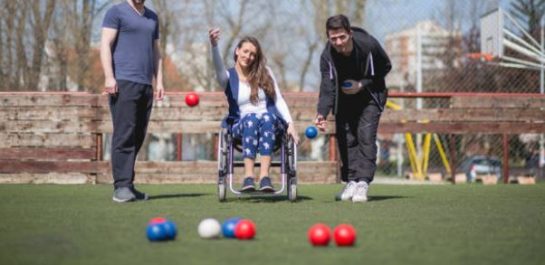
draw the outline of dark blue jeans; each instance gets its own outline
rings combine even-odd
[[[132,188],[135,174],[134,168],[137,155],[144,141],[151,112],[153,103],[153,89],[151,85],[137,83],[124,80],[117,80],[118,90],[118,94],[114,96],[110,95],[109,102],[113,125],[111,157],[112,171],[114,182],[114,188],[125,187]]]
[[[376,169],[377,149],[376,141],[379,122],[382,113],[380,108],[376,103],[368,94],[350,97],[346,96],[339,99],[339,112],[335,115],[336,123],[336,137],[338,141],[338,149],[341,160],[341,179],[344,181],[363,181],[370,183],[373,181]]]

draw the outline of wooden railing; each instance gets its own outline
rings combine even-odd
[[[106,96],[86,93],[45,93],[1,92],[0,100],[0,183],[108,183],[112,181],[109,162],[103,160],[103,135],[112,131],[109,109]],[[430,93],[426,94],[390,93],[391,98],[434,97],[448,99],[451,105],[445,108],[423,109],[405,109],[401,111],[384,111],[378,133],[415,132],[433,132],[453,134],[476,133],[498,134],[545,133],[545,97],[538,94],[464,94]],[[155,103],[148,133],[171,133],[181,136],[188,133],[217,133],[220,121],[226,113],[227,106],[223,93],[209,92],[200,94],[200,104],[195,107],[187,107],[183,100],[186,93],[169,93],[164,101]],[[137,182],[144,183],[212,183],[216,181],[217,170],[215,161],[169,161],[163,162],[139,161],[136,168]],[[301,183],[332,183],[338,180],[338,168],[335,155],[334,122],[331,122],[326,134],[331,138],[329,160],[321,162],[304,161],[298,162],[298,176]],[[314,118],[318,95],[314,93],[286,93],[285,96],[298,129],[302,134]]]

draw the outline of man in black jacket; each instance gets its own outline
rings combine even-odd
[[[387,91],[384,78],[391,69],[390,60],[376,39],[361,28],[351,27],[348,18],[343,15],[329,17],[326,23],[326,30],[328,41],[322,53],[320,62],[321,80],[320,92],[315,123],[318,128],[323,131],[327,126],[327,116],[331,110],[335,116],[336,126],[336,135],[341,162],[341,178],[347,183],[343,190],[336,198],[340,200],[359,202],[367,202],[367,193],[369,185],[373,180],[376,168],[376,159],[377,153],[376,138],[379,120],[385,105],[387,96]]]

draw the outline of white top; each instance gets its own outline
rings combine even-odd
[[[254,113],[259,115],[267,112],[266,94],[264,93],[263,89],[258,89],[258,104],[253,104],[250,100],[251,88],[248,82],[242,81],[239,80],[239,86],[237,99],[237,103],[239,107],[241,118],[249,114]],[[223,63],[217,46],[212,48],[212,55],[218,82],[223,89],[226,89],[229,81],[229,73],[225,68]],[[275,78],[271,70],[267,66],[267,69],[273,81],[276,96],[275,105],[282,118],[288,123],[292,123],[292,119],[287,105],[281,94]]]

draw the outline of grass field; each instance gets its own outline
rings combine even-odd
[[[145,185],[139,186],[153,197],[150,201],[126,204],[119,204],[111,202],[111,187],[107,185],[82,185],[70,186],[48,185],[0,185],[0,264],[132,264],[373,264],[545,264],[545,184],[528,186],[514,185],[483,186],[479,185],[441,185],[437,186],[391,185],[372,185],[369,203],[357,204],[333,201],[333,195],[342,187],[338,185],[299,185],[300,202],[291,203],[283,199],[259,198],[230,199],[225,203],[217,203],[214,185]],[[254,241],[220,240],[203,240],[198,237],[196,228],[200,220],[207,217],[215,217],[221,221],[234,215],[253,219],[257,226],[257,235]],[[312,248],[306,240],[307,229],[317,221],[333,226],[342,223],[351,223],[358,231],[357,246],[350,248],[339,248],[332,245],[325,248]],[[145,235],[145,227],[148,220],[156,216],[164,216],[176,222],[180,233],[176,241],[163,243],[149,243]]]

